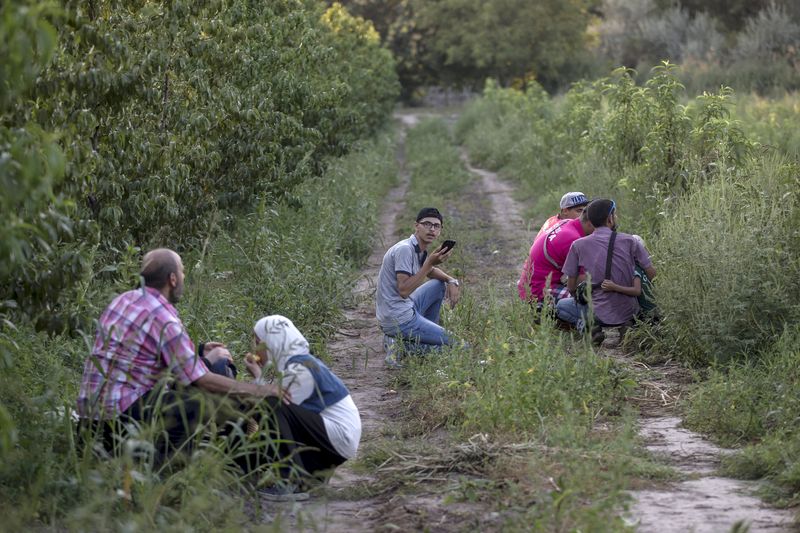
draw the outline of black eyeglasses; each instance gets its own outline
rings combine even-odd
[[[443,226],[442,224],[438,223],[434,223],[426,221],[422,221],[424,222],[419,222],[420,226],[421,224],[425,229],[429,230],[433,229],[434,230],[441,230]]]

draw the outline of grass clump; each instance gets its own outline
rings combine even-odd
[[[785,323],[792,323],[798,319],[800,290],[796,282],[800,273],[800,233],[796,230],[800,217],[800,199],[796,166],[778,157],[763,160],[739,171],[732,170],[725,180],[717,180],[700,187],[671,210],[654,245],[662,270],[657,281],[660,306],[665,314],[663,339],[686,360],[698,364],[735,359],[745,356],[755,358],[772,344]]]

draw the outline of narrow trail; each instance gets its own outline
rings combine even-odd
[[[748,526],[751,533],[797,531],[792,511],[771,508],[754,495],[759,482],[732,479],[716,475],[722,457],[735,451],[718,447],[698,434],[682,427],[682,420],[678,417],[677,402],[689,381],[687,371],[672,361],[655,367],[648,367],[615,348],[618,338],[604,344],[602,349],[609,355],[622,361],[638,375],[640,396],[630,399],[638,405],[641,414],[639,434],[646,448],[663,462],[677,470],[684,479],[663,487],[632,491],[633,500],[627,520],[641,532],[683,533],[689,531],[699,533],[729,531],[738,523]]]
[[[345,310],[345,322],[329,344],[329,350],[332,360],[331,365],[349,388],[355,403],[359,408],[362,421],[362,448],[382,436],[384,427],[400,406],[399,395],[389,388],[390,375],[385,366],[381,334],[375,320],[374,300],[375,284],[384,253],[396,240],[398,215],[403,211],[410,178],[405,168],[405,130],[418,122],[416,115],[398,115],[394,117],[402,123],[396,156],[400,170],[398,184],[390,190],[381,208],[380,223],[381,233],[353,290],[355,306]],[[368,485],[375,479],[369,474],[355,473],[348,463],[337,469],[324,496],[314,500],[303,509],[310,519],[308,529],[316,531],[374,531],[377,519],[385,498],[354,499],[349,493],[354,487]]]

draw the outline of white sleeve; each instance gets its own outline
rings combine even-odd
[[[313,394],[316,387],[313,375],[309,369],[301,363],[295,363],[286,367],[283,374],[282,385],[286,389],[288,389],[291,396],[291,400],[293,404],[299,405]]]

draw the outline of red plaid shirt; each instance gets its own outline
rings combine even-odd
[[[131,290],[117,296],[105,310],[99,320],[96,338],[91,356],[86,360],[78,403],[78,411],[81,416],[91,418],[107,418],[123,412],[136,400],[152,389],[161,377],[170,376],[186,386],[208,373],[206,366],[195,354],[194,346],[177,315],[176,310],[159,291],[151,288]]]

